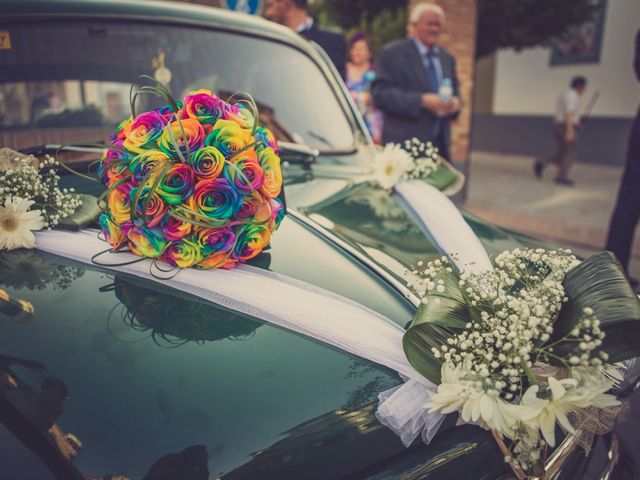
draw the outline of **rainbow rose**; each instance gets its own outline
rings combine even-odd
[[[256,256],[269,244],[271,232],[265,224],[247,224],[238,226],[236,244],[232,253],[232,258],[239,261],[244,262]]]
[[[232,185],[224,177],[220,177],[214,180],[202,180],[196,184],[193,194],[189,199],[189,208],[193,211],[201,215],[214,219],[223,220],[230,219],[240,208],[242,204],[242,197]]]
[[[276,198],[280,193],[282,186],[282,174],[280,164],[280,158],[271,147],[263,147],[258,150],[258,162],[264,173],[264,181],[260,191],[270,198]]]
[[[227,120],[219,120],[214,124],[212,132],[207,137],[205,143],[210,146],[216,147],[228,159],[237,152],[254,142],[254,140],[249,130],[243,128],[235,122]]]
[[[156,146],[156,141],[161,135],[167,123],[167,119],[157,112],[152,111],[150,112],[142,113],[124,128],[125,134],[123,145],[127,150],[137,153],[141,153],[147,149]]]
[[[217,252],[206,256],[203,260],[196,264],[197,267],[204,269],[210,269],[214,268],[219,269],[232,269],[240,262],[230,257],[228,253]]]
[[[185,98],[182,110],[182,118],[194,118],[204,125],[209,124],[213,124],[221,117],[222,113],[221,107],[223,102],[214,94],[209,90],[202,89],[195,92]]]
[[[108,209],[111,215],[111,219],[118,225],[127,222],[131,220],[131,200],[130,193],[132,189],[132,184],[128,183],[124,183],[111,189],[107,197],[107,203]]]
[[[149,187],[144,187],[140,192],[140,187],[135,187],[130,191],[131,205],[135,204],[135,208],[133,216],[135,220],[141,220],[142,224],[150,228],[154,227],[159,224],[166,214],[168,210],[168,207],[156,191],[150,197],[149,194],[151,190]],[[146,211],[143,213],[143,209],[146,202]],[[137,196],[137,202],[134,202],[136,198]]]
[[[258,190],[263,186],[264,180],[263,170],[258,162],[257,153],[253,150],[247,150],[234,156],[228,165],[224,172],[225,177],[243,194],[249,194]]]
[[[252,129],[254,124],[254,116],[244,103],[237,103],[233,104],[225,103],[222,106],[222,119],[231,121],[246,129]]]
[[[192,239],[184,238],[184,239],[171,243],[165,251],[161,258],[168,263],[183,268],[188,268],[202,261],[203,257],[197,242]]]
[[[158,141],[158,145],[161,150],[172,157],[179,157],[178,151],[186,158],[192,153],[200,149],[203,145],[205,137],[205,132],[202,126],[197,119],[188,118],[183,120],[176,120],[165,127]]]
[[[274,231],[278,229],[283,219],[286,212],[284,206],[278,197],[277,198],[269,199],[269,203],[271,208],[271,216],[268,222],[268,225],[271,231]]]
[[[279,149],[277,141],[273,134],[270,130],[263,126],[258,126],[253,136],[259,141],[266,147],[270,148],[277,154],[279,153]]]
[[[189,165],[182,163],[175,163],[168,169],[164,169],[159,172],[160,175],[164,172],[156,190],[166,203],[170,205],[178,205],[184,202],[192,193],[195,179],[195,174],[193,170]]]
[[[120,227],[118,224],[114,223],[108,213],[102,213],[100,216],[98,221],[103,234],[106,241],[114,250],[119,248],[127,239],[126,234]]]
[[[146,175],[157,170],[159,166],[170,162],[171,160],[167,154],[159,150],[146,150],[135,156],[129,163],[129,169],[133,175],[133,177],[137,182],[141,182]]]
[[[151,258],[157,258],[161,256],[169,245],[170,243],[163,236],[161,231],[157,229],[152,229],[145,227],[133,226],[129,231],[127,235],[129,248],[135,255]]]
[[[125,153],[117,149],[108,149],[104,151],[98,166],[97,173],[103,184],[110,185],[115,182],[126,177],[127,171],[128,155]]]
[[[272,213],[270,203],[257,192],[253,195],[244,197],[244,201],[240,209],[236,215],[239,219],[250,219],[256,222],[266,222],[271,216]]]
[[[179,112],[176,112],[171,104],[166,104],[154,110],[156,112],[163,116],[167,121],[168,124],[174,117]],[[182,107],[182,102],[175,102],[180,110]]]
[[[193,168],[197,176],[201,179],[215,179],[221,174],[225,165],[225,157],[218,149],[212,146],[205,146],[190,156],[188,162]]]
[[[165,238],[170,241],[176,241],[181,239],[190,234],[193,228],[193,224],[177,218],[169,214],[162,220],[161,229]]]
[[[207,256],[216,253],[229,253],[234,245],[236,236],[234,229],[229,227],[213,228],[207,228],[197,227],[196,231],[196,235],[203,252]]]
[[[122,148],[126,137],[126,130],[133,121],[133,117],[128,117],[130,118],[125,119],[116,127],[116,131],[111,135],[110,139],[113,146],[117,148]]]

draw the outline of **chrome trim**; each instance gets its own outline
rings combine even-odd
[[[98,153],[102,153],[109,149],[109,146],[101,147],[82,146],[64,145],[51,144],[47,144],[43,146],[45,150],[54,151],[72,151],[77,152]]]
[[[294,218],[296,221],[315,233],[334,244],[338,248],[346,253],[355,259],[365,267],[390,285],[397,291],[417,309],[421,303],[420,299],[405,285],[394,276],[384,269],[370,258],[359,250],[340,238],[328,229],[299,212],[293,209],[288,209],[287,215]]]
[[[542,477],[534,477],[532,478],[542,480],[552,478],[560,471],[568,457],[571,455],[578,445],[576,435],[568,434],[563,441],[554,451],[545,463],[545,475]]]

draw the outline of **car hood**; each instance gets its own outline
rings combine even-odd
[[[299,169],[289,172],[286,192],[288,205],[292,206],[320,230],[344,243],[365,257],[378,268],[392,275],[401,283],[405,277],[405,272],[421,261],[428,261],[444,255],[433,242],[425,236],[401,206],[396,197],[374,184],[370,171],[365,168],[352,167],[350,171],[344,166],[327,164],[313,166],[302,173]],[[501,252],[519,247],[549,247],[545,242],[498,227],[462,210],[463,217],[473,232],[478,237],[488,254],[493,258]]]
[[[150,472],[186,468],[195,464],[222,478],[337,478],[359,474],[397,457],[411,470],[442,458],[457,459],[446,468],[460,469],[471,460],[483,475],[495,469],[486,460],[499,458],[488,435],[478,428],[445,430],[431,445],[405,449],[395,434],[378,423],[374,416],[378,393],[401,383],[401,379],[389,370],[304,337],[174,291],[161,282],[146,282],[36,251],[17,251],[0,253],[0,288],[34,305],[35,316],[27,318],[0,314],[0,373],[17,385],[4,389],[4,395],[40,432],[47,431],[70,450],[74,466],[85,475],[110,474],[139,478]],[[370,271],[293,218],[285,218],[268,251],[259,256],[253,264],[320,286],[364,304],[404,326],[411,318],[415,308]],[[0,427],[0,440],[10,456],[16,443],[12,435]],[[15,474],[28,475],[26,461]],[[66,445],[81,443],[81,449]],[[191,478],[178,476],[149,478]]]

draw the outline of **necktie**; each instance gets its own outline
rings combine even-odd
[[[439,82],[438,73],[436,69],[435,62],[435,56],[430,49],[425,55],[427,62],[427,70],[432,87],[434,92],[438,93],[439,87]]]
[[[435,56],[430,49],[425,55],[427,62],[427,71],[432,88],[434,93],[438,93],[439,89],[439,80],[438,73],[436,69],[434,60]],[[437,140],[441,132],[442,126],[442,121],[436,117],[433,126],[432,137],[431,141],[437,144]]]

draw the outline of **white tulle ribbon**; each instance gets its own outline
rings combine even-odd
[[[493,268],[491,261],[479,239],[465,221],[458,209],[448,197],[436,188],[420,180],[407,180],[394,185],[395,195],[399,203],[425,235],[433,241],[443,253],[451,257],[459,269],[475,272],[489,271]],[[420,433],[425,443],[429,443],[437,431],[444,418],[426,410],[422,400],[436,390],[434,385],[427,386],[409,380],[402,385],[379,395],[379,407],[376,415],[380,421],[399,435],[405,447],[413,442]]]
[[[458,209],[449,198],[436,188],[420,180],[409,180],[398,183],[393,187],[399,203],[428,238],[432,239],[445,255],[455,255],[453,258],[457,266],[471,272],[481,272],[493,269],[491,261],[480,241],[464,219]]]

